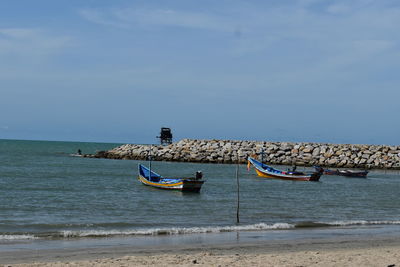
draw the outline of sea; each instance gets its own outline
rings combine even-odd
[[[400,232],[400,171],[371,170],[366,179],[334,176],[322,176],[319,182],[284,181],[257,177],[254,170],[247,171],[246,165],[184,163],[152,161],[152,170],[164,176],[194,176],[197,171],[202,171],[205,182],[200,193],[187,193],[157,189],[143,185],[137,179],[138,164],[149,164],[145,161],[100,159],[75,156],[78,149],[87,154],[116,147],[122,144],[101,143],[7,140],[0,140],[0,251],[59,247],[98,246],[113,244],[163,244],[184,242],[193,243],[209,240],[229,240],[239,233],[249,239],[283,239],[312,237],[320,235],[365,234],[377,233],[390,235]],[[290,166],[274,166],[286,170]],[[309,168],[299,168],[304,171],[313,171]]]

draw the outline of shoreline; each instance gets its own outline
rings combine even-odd
[[[52,247],[50,241],[48,247],[44,249],[36,248],[7,251],[0,251],[0,264],[16,266],[116,266],[132,266],[143,265],[154,266],[193,265],[193,261],[204,266],[277,266],[309,266],[320,264],[327,266],[387,266],[391,264],[400,264],[400,237],[399,226],[394,226],[383,232],[377,227],[322,229],[313,229],[277,231],[245,232],[214,234],[199,234],[195,235],[156,237],[159,243],[137,244],[138,240],[134,238],[105,238],[101,240],[92,239],[93,243],[91,244],[84,240],[82,246],[65,245],[69,242],[64,240],[64,247]],[[207,238],[215,238],[215,240],[207,240]],[[100,242],[94,247],[95,242]]]

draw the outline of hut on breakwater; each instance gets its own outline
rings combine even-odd
[[[202,140],[184,139],[180,141],[166,146],[128,144],[120,146],[108,151],[101,151],[93,155],[84,155],[90,157],[116,159],[121,159],[144,160],[148,157],[150,148],[153,160],[164,161],[194,162],[209,163],[236,163],[238,159],[241,163],[245,163],[247,156],[264,152],[263,157],[264,161],[270,164],[308,166],[318,165],[323,167],[346,168],[385,169],[400,169],[400,146],[374,145],[338,144],[316,143],[267,142],[257,141],[221,140]]]

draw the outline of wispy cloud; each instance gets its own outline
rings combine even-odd
[[[231,22],[229,18],[214,15],[209,13],[208,14],[204,13],[186,11],[169,9],[128,9],[126,10],[119,10],[116,12],[116,16],[123,21],[132,22],[136,22],[145,25],[156,25],[171,26],[196,29],[204,29],[222,31],[232,31]]]
[[[114,14],[114,12],[118,12],[113,10],[115,9],[104,11],[105,10],[95,9],[82,9],[77,12],[83,17],[83,18],[91,22],[98,24],[117,27],[122,28],[129,28],[129,24],[117,18]]]
[[[40,29],[30,28],[0,28],[0,55],[7,56],[16,56],[20,57],[27,56],[42,56],[50,54],[58,51],[72,44],[72,40],[69,36],[53,35],[44,31]]]
[[[299,0],[288,3],[284,1],[277,5],[260,4],[256,5],[251,5],[240,2],[225,8],[223,13],[210,10],[201,12],[186,9],[170,8],[152,8],[141,6],[136,6],[125,8],[81,9],[79,12],[82,17],[91,22],[106,25],[125,28],[136,28],[142,26],[177,27],[191,29],[201,29],[217,31],[239,32],[238,36],[244,36],[253,38],[258,35],[259,40],[266,36],[270,39],[281,40],[288,37],[315,38],[330,38],[344,37],[357,38],[357,34],[368,25],[373,27],[366,39],[372,39],[371,35],[378,34],[377,28],[382,27],[397,29],[396,25],[400,22],[400,5],[388,5],[386,1],[379,2],[368,0],[362,0],[346,1]],[[377,22],[376,26],[371,25]]]
[[[260,60],[255,59],[252,67],[249,71],[250,79],[258,80],[260,84],[277,84],[283,87],[292,87],[294,79],[299,83],[345,79],[352,79],[342,70],[350,68],[355,72],[368,74],[367,69],[380,64],[397,64],[390,58],[399,53],[400,38],[397,33],[400,22],[400,5],[393,1],[356,0],[352,1],[342,0],[331,1],[317,0],[278,1],[273,5],[266,3],[253,4],[238,1],[223,9],[217,8],[218,3],[205,11],[175,7],[166,8],[162,7],[151,8],[147,6],[133,6],[126,8],[82,9],[80,13],[87,20],[104,25],[143,30],[172,27],[195,31],[231,32],[234,37],[226,41],[222,53],[231,57],[257,56]],[[260,75],[264,67],[270,71],[267,79]]]
[[[140,26],[164,26],[197,29],[203,29],[219,31],[232,31],[232,24],[235,24],[231,18],[227,17],[219,16],[208,13],[195,12],[164,8],[157,8],[153,9],[147,8],[140,7],[136,8],[128,8],[90,9],[83,9],[78,12],[84,18],[92,22],[100,24],[124,28],[130,28]]]

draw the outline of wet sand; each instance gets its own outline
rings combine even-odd
[[[102,248],[93,248],[79,249],[75,248],[20,251],[0,252],[0,263],[6,266],[177,266],[194,266],[198,265],[205,266],[400,266],[400,239],[396,237],[372,237],[364,236],[355,238],[351,237],[307,239],[297,240],[274,240],[257,242],[224,244],[159,246],[148,248],[142,248],[126,246],[117,246]]]

